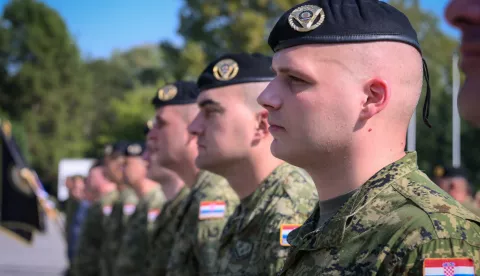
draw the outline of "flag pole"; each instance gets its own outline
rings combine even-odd
[[[458,65],[459,57],[457,49],[453,54],[452,61],[452,167],[461,167],[461,122],[459,114],[458,109],[457,101],[460,88],[460,75]]]

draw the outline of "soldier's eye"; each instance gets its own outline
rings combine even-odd
[[[295,83],[305,83],[305,81],[297,77],[290,75],[288,77],[290,82]]]

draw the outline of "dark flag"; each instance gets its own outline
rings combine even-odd
[[[44,226],[43,215],[36,192],[35,176],[28,166],[19,149],[12,134],[10,121],[0,121],[0,158],[0,227],[14,235],[18,238],[29,243],[33,240],[33,231],[45,231]]]

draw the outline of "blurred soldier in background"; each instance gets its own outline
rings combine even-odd
[[[467,172],[462,168],[445,167],[447,168],[439,169],[438,168],[435,170],[436,176],[436,181],[437,185],[448,193],[465,207],[474,213],[478,216],[480,216],[480,209],[477,207],[473,197],[473,188],[468,180]]]
[[[130,217],[134,213],[138,202],[138,198],[133,189],[124,183],[123,168],[125,161],[125,154],[128,144],[126,141],[120,141],[111,145],[107,145],[105,149],[104,158],[107,177],[117,184],[117,189],[119,193],[118,199],[114,202],[111,214],[106,221],[105,226],[106,233],[102,249],[102,270],[105,275],[113,276],[114,267],[125,229]]]
[[[121,246],[116,261],[114,271],[114,276],[129,275],[145,275],[146,271],[146,263],[148,248],[151,243],[153,226],[158,215],[162,212],[166,199],[159,183],[147,178],[147,164],[143,157],[145,149],[144,143],[132,143],[127,146],[125,154],[124,176],[125,182],[132,187],[140,201],[126,228],[123,236]]]
[[[79,241],[78,250],[74,260],[73,271],[73,275],[78,276],[96,276],[101,275],[101,251],[105,237],[105,221],[111,213],[112,205],[118,196],[116,184],[105,177],[105,169],[102,161],[98,160],[93,165],[86,180],[85,192],[85,196],[91,203],[82,226]]]
[[[163,210],[156,220],[152,234],[152,240],[149,245],[146,267],[148,276],[156,276],[165,275],[167,264],[174,241],[175,234],[178,230],[181,214],[180,209],[182,201],[189,195],[190,190],[185,184],[183,180],[174,172],[161,166],[158,161],[158,152],[161,147],[156,144],[154,139],[150,139],[147,132],[147,149],[144,157],[148,163],[148,177],[160,183],[163,191],[168,201],[165,205]]]
[[[85,198],[85,181],[83,176],[77,175],[67,177],[66,181],[66,185],[69,192],[69,197],[67,201],[66,212],[66,228],[65,226],[67,243],[67,254],[69,262],[69,267],[67,275],[71,275],[71,268],[73,264],[74,258],[78,245],[78,239],[83,222],[87,211],[91,203]]]

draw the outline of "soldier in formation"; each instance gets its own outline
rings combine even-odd
[[[313,182],[309,181],[299,169],[276,158],[270,153],[270,145],[273,139],[269,130],[268,115],[266,110],[255,101],[257,97],[274,77],[271,67],[271,58],[260,54],[239,53],[223,55],[209,64],[200,76],[197,84],[200,90],[197,101],[200,111],[189,127],[190,132],[197,137],[198,148],[199,152],[196,161],[198,167],[218,174],[226,178],[232,188],[240,198],[240,204],[229,219],[221,236],[216,265],[216,275],[273,275],[282,268],[289,246],[285,238],[287,234],[305,221],[316,204],[317,196]]]
[[[152,101],[155,108],[155,122],[149,137],[159,146],[157,158],[160,165],[177,173],[190,190],[189,195],[182,202],[179,208],[180,218],[178,228],[175,235],[167,266],[167,275],[187,275],[210,274],[215,268],[215,263],[219,240],[222,231],[228,218],[233,212],[238,203],[238,198],[225,179],[211,172],[200,170],[195,164],[195,159],[198,154],[196,137],[188,133],[187,128],[192,121],[198,111],[196,104],[196,99],[198,95],[198,89],[195,83],[179,81],[165,86],[158,91]]]
[[[117,185],[118,196],[113,204],[111,213],[106,220],[105,225],[105,229],[106,233],[102,245],[102,270],[105,276],[113,276],[114,272],[115,264],[121,244],[122,238],[130,218],[135,211],[138,202],[138,198],[133,189],[126,184],[123,175],[123,168],[125,161],[125,155],[128,143],[124,141],[119,141],[105,147],[104,153],[105,171],[107,177]]]
[[[386,3],[378,1],[336,1],[314,0],[294,7],[281,16],[269,36],[268,42],[274,53],[272,66],[277,75],[257,100],[268,110],[274,138],[271,149],[274,156],[306,169],[315,182],[319,195],[319,205],[308,220],[287,237],[292,247],[280,275],[432,275],[430,269],[461,266],[466,268],[470,274],[479,273],[480,222],[478,218],[433,183],[417,166],[416,152],[404,152],[406,132],[422,90],[422,77],[426,78],[427,90],[424,118],[428,125],[428,107],[430,92],[427,65],[423,59],[416,33],[405,15]]]
[[[102,245],[105,238],[105,229],[106,221],[111,213],[113,204],[118,196],[117,185],[105,177],[105,169],[102,161],[97,160],[90,170],[86,182],[85,191],[86,197],[90,199],[91,203],[82,226],[79,241],[79,245],[74,259],[73,270],[73,275],[84,276],[97,276],[103,273]]]
[[[146,249],[151,242],[151,236],[154,224],[158,215],[162,212],[166,199],[161,187],[159,183],[152,180],[147,177],[147,167],[143,155],[145,150],[144,143],[131,143],[126,148],[126,158],[124,168],[124,178],[126,183],[131,186],[140,200],[123,234],[122,241],[115,265],[114,275],[130,275],[137,274],[141,275],[145,274],[145,260],[147,257],[147,253]]]

